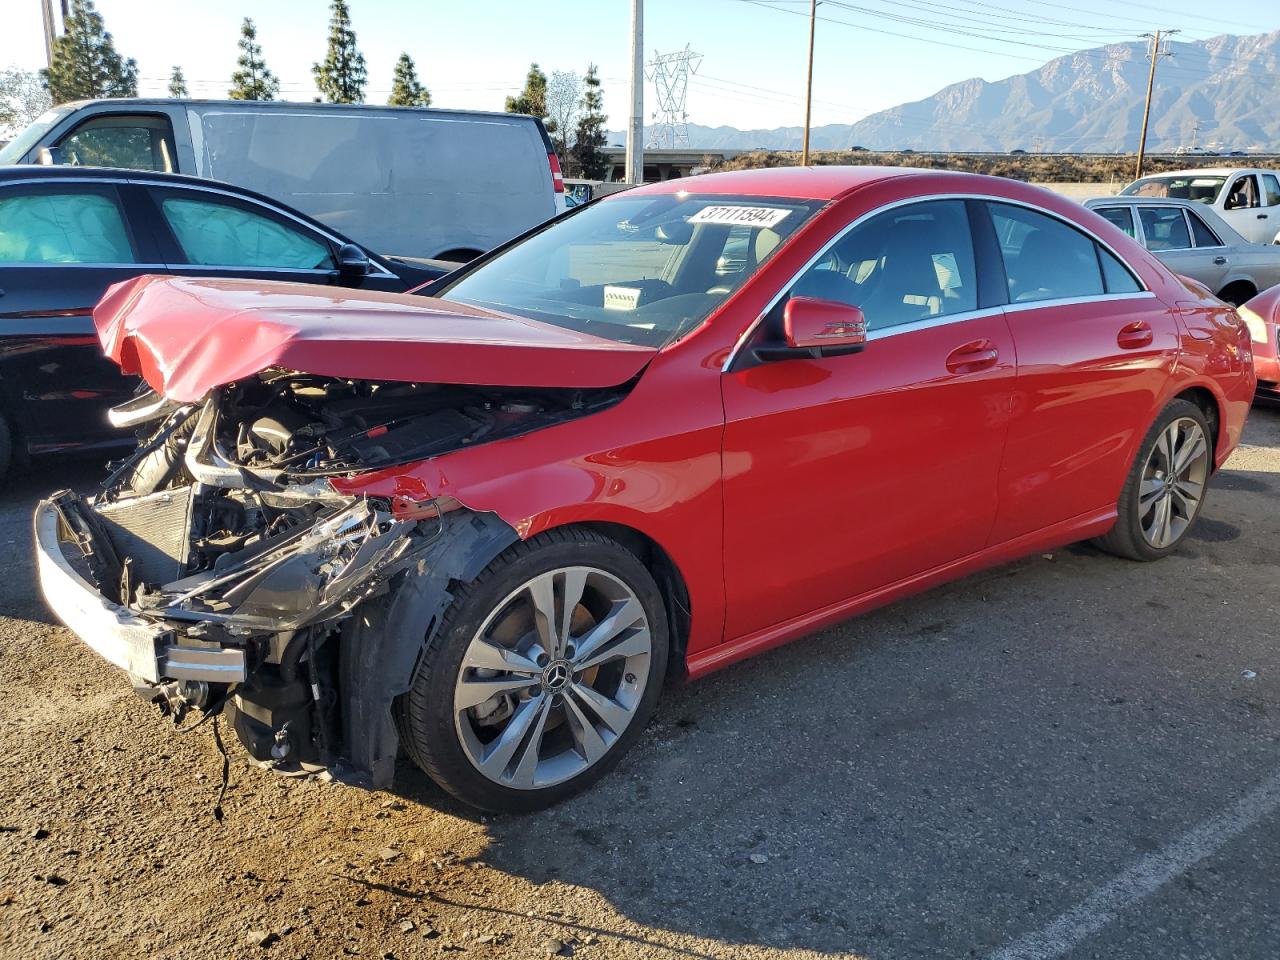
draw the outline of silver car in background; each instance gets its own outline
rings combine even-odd
[[[1280,246],[1248,242],[1211,209],[1196,201],[1119,196],[1088,200],[1085,205],[1140,242],[1175,272],[1203,283],[1221,299],[1238,306],[1269,287],[1280,284]]]

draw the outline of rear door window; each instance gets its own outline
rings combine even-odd
[[[324,238],[263,208],[259,210],[233,200],[191,191],[154,191],[162,218],[171,230],[187,263],[194,265],[329,271],[336,267],[330,246]]]
[[[168,117],[143,115],[118,115],[92,118],[79,125],[71,134],[62,138],[57,145],[61,152],[61,163],[71,165],[119,168],[167,172],[175,171],[175,150],[172,130]]]
[[[138,262],[115,187],[84,184],[57,188],[20,188],[0,192],[0,264],[129,264]]]
[[[1190,223],[1194,243],[1197,248],[1223,246],[1222,241],[1204,221],[1201,217],[1192,211],[1186,211],[1187,218]]]
[[[1021,303],[1102,295],[1105,289],[1096,243],[1089,236],[1057,219],[1024,208],[992,202],[989,207],[1004,263],[1010,302]]]
[[[1165,251],[1189,249],[1192,244],[1186,221],[1181,208],[1145,206],[1138,210],[1144,233],[1146,247],[1152,251]]]

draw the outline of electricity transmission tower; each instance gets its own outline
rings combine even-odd
[[[649,77],[655,85],[658,109],[653,115],[653,125],[646,147],[666,147],[673,148],[689,146],[687,103],[688,78],[697,71],[703,55],[691,51],[688,43],[682,52],[667,54],[658,54],[647,64]]]

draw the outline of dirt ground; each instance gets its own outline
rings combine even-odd
[[[0,504],[0,957],[15,958],[582,957],[586,958],[939,957],[1273,958],[1280,954],[1280,653],[1276,643],[1280,577],[1280,412],[1256,408],[1242,449],[1218,478],[1199,531],[1179,554],[1153,566],[1122,562],[1082,546],[1022,561],[910,600],[668,693],[647,735],[615,774],[578,800],[536,816],[484,818],[460,807],[405,764],[395,795],[283,778],[247,767],[235,745],[224,821],[212,817],[221,764],[207,725],[180,736],[129,690],[122,677],[51,620],[34,585],[28,517],[37,494],[61,485],[91,486],[96,466],[44,468],[10,485]]]

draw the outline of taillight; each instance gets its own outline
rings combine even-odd
[[[548,154],[548,159],[553,181],[553,190],[557,193],[564,193],[565,189],[563,175],[557,154],[553,153]]]

